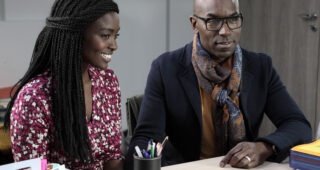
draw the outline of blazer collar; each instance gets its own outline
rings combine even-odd
[[[240,90],[240,94],[244,92],[248,92],[250,88],[253,76],[254,75],[251,69],[252,58],[249,57],[249,55],[246,50],[242,49],[243,59],[242,70],[241,85]]]
[[[188,44],[187,44],[179,58],[179,62],[182,69],[181,70],[179,74],[179,79],[184,90],[192,106],[200,124],[202,127],[202,117],[201,102],[199,88],[198,81],[196,76],[194,70],[191,60],[192,52],[192,42]]]
[[[251,128],[248,128],[251,121],[250,120],[249,121],[250,117],[248,110],[248,98],[250,90],[254,77],[254,75],[251,69],[252,68],[251,64],[253,63],[251,57],[249,57],[249,55],[246,50],[242,49],[243,57],[242,74],[240,92],[240,108],[246,121],[244,122],[247,122],[246,126],[247,132],[249,132],[250,133],[246,135],[248,136],[252,136],[253,133]]]

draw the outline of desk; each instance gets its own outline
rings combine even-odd
[[[161,170],[219,170],[234,170],[238,169],[240,170],[240,168],[233,168],[229,165],[225,166],[224,168],[220,168],[219,164],[223,157],[224,156],[220,157],[219,157],[202,160],[185,163],[170,166],[162,167]],[[265,163],[255,168],[249,169],[252,170],[292,170],[292,168],[290,168],[288,163],[284,163],[278,164],[280,163],[267,162],[263,162]]]

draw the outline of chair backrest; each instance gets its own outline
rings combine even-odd
[[[139,113],[141,104],[143,99],[144,94],[139,94],[141,95],[136,95],[132,97],[128,98],[127,97],[126,108],[127,123],[128,127],[128,136],[132,136],[135,128],[136,127]]]
[[[136,127],[140,108],[144,95],[142,94],[143,95],[138,95],[128,98],[127,99],[126,105],[127,113],[126,111],[127,117],[128,132],[125,138],[123,143],[127,146],[124,146],[122,149],[123,154],[126,154],[128,149],[129,144],[135,128]],[[174,146],[172,145],[170,140],[169,140],[166,145],[164,149],[163,156],[167,160],[166,164],[170,165],[172,164],[186,162]],[[170,160],[176,160],[174,161],[168,161]]]

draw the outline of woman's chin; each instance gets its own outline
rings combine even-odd
[[[108,64],[110,63],[105,63],[103,64],[95,65],[93,66],[103,70],[108,68]]]

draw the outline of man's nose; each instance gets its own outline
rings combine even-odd
[[[223,24],[220,30],[219,31],[219,35],[226,36],[230,35],[231,34],[231,30],[229,28],[227,24],[227,22],[223,22]]]

